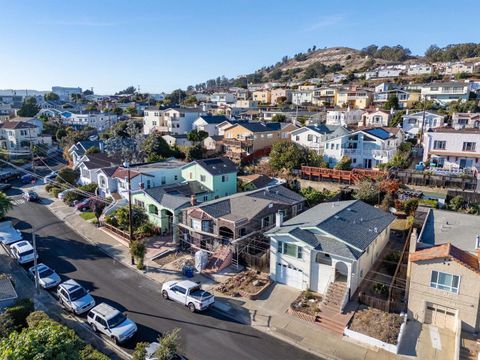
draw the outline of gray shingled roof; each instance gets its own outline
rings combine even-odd
[[[310,245],[320,251],[324,251],[357,260],[374,239],[394,221],[395,217],[391,214],[358,200],[323,203],[285,222],[282,227],[277,227],[266,233],[277,238],[280,235],[290,235]]]
[[[210,174],[214,176],[219,175],[237,172],[237,166],[230,159],[223,157],[219,157],[217,158],[213,158],[193,161],[185,166],[186,167],[196,163],[206,170]]]
[[[239,193],[226,197],[208,202],[197,207],[202,210],[214,218],[221,218],[233,221],[238,221],[244,219],[251,219],[264,214],[271,214],[286,206],[297,204],[304,200],[302,196],[280,185],[270,187],[242,193]]]
[[[192,182],[185,183],[173,184],[150,188],[143,191],[161,205],[169,209],[175,210],[189,204],[192,195],[203,194],[209,192],[209,189],[204,186],[200,183],[196,181],[190,181]]]

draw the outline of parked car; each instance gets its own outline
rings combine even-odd
[[[73,279],[69,279],[58,286],[57,290],[57,294],[60,302],[67,310],[79,315],[86,312],[95,306],[95,302],[94,298],[90,295],[88,291]]]
[[[44,177],[44,183],[47,184],[54,181],[56,178],[59,172],[53,171],[52,172]]]
[[[6,182],[13,179],[18,179],[20,176],[20,172],[16,170],[12,169],[7,169],[0,172],[0,181]]]
[[[23,192],[22,197],[27,201],[38,201],[39,199],[39,197],[37,193],[31,190],[27,190]]]
[[[10,247],[10,251],[13,258],[20,264],[25,264],[34,261],[34,250],[32,246],[28,241],[22,240],[11,245]],[[38,259],[38,254],[36,256]]]
[[[190,309],[191,312],[206,310],[211,305],[214,303],[214,296],[208,292],[201,289],[200,284],[189,280],[181,281],[176,281],[174,280],[165,282],[162,287],[162,296],[166,299],[170,299],[186,306]]]
[[[156,351],[160,348],[160,344],[157,342],[152,342],[146,347],[145,352],[145,360],[158,360],[158,359],[155,354]],[[183,356],[178,354],[174,354],[171,358],[170,360],[188,360]]]
[[[72,191],[74,191],[74,189],[67,189],[59,193],[57,197],[59,198],[57,199],[64,200],[66,194]]]
[[[123,313],[111,306],[105,303],[101,303],[93,308],[87,315],[87,321],[94,332],[100,332],[109,337],[117,344],[122,343],[133,337],[137,330],[136,324]]]
[[[0,191],[4,192],[5,191],[11,188],[12,186],[11,184],[7,183],[0,183]]]
[[[35,279],[35,272],[38,271],[38,278],[39,284],[42,288],[47,289],[52,288],[60,284],[61,280],[60,276],[52,269],[46,265],[41,263],[36,266],[32,266],[29,270],[29,276],[33,279]]]
[[[81,211],[85,211],[90,210],[90,209],[92,205],[96,198],[90,197],[75,203],[74,202],[74,206],[77,210]]]
[[[29,174],[26,174],[20,177],[21,181],[24,184],[34,183],[36,179],[33,175]]]
[[[21,232],[17,229],[14,228],[12,222],[10,221],[5,221],[0,223],[0,242],[1,242],[5,245],[10,245],[23,239]]]

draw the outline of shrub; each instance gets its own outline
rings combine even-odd
[[[385,295],[388,293],[388,289],[387,285],[386,285],[382,283],[377,283],[373,286],[373,290],[375,294],[380,295]]]
[[[139,226],[135,231],[135,235],[140,238],[142,238],[152,236],[155,234],[156,230],[155,226],[152,223],[148,222]]]
[[[105,355],[94,348],[89,344],[88,343],[80,352],[80,359],[85,360],[108,360],[109,358]]]
[[[50,319],[46,313],[42,311],[35,311],[31,313],[30,313],[26,319],[26,321],[28,325],[28,327],[36,327],[40,321],[46,320],[50,320]]]
[[[7,308],[4,312],[0,314],[0,337],[5,337],[14,331],[18,331],[27,326],[27,318],[30,313],[34,311],[33,302],[29,299],[23,299],[18,301],[12,306]]]
[[[63,191],[62,189],[58,188],[54,187],[56,188],[52,188],[50,193],[56,198],[58,198],[58,194]]]
[[[404,211],[407,215],[413,215],[418,206],[420,200],[412,198],[404,201],[403,205]]]
[[[343,156],[341,160],[335,165],[335,169],[340,170],[351,170],[352,159],[351,158],[347,156]]]
[[[131,255],[137,259],[137,268],[141,270],[144,266],[144,259],[146,251],[146,247],[143,241],[141,240],[135,240],[130,242],[130,251]]]
[[[79,187],[79,190],[81,190],[85,192],[89,192],[90,193],[95,194],[96,188],[97,190],[97,184],[93,183],[85,185]]]
[[[463,196],[458,195],[449,200],[449,204],[450,208],[455,211],[458,211],[463,207],[464,201],[462,197]]]
[[[132,356],[132,360],[144,360],[146,356],[146,349],[149,345],[149,343],[145,342],[140,342],[136,344],[135,350]]]
[[[65,193],[64,202],[67,204],[71,206],[75,200],[81,200],[85,198],[85,196],[81,194],[76,191],[71,191],[66,194]]]

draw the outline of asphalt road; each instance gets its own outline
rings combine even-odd
[[[137,341],[155,341],[159,334],[177,327],[181,328],[181,352],[189,359],[213,360],[236,359],[319,359],[311,354],[259,331],[247,325],[235,322],[212,310],[202,313],[193,314],[178,304],[162,299],[159,285],[117,262],[89,243],[61,221],[41,203],[18,203],[9,214],[26,239],[31,240],[31,226],[37,228],[37,243],[39,254],[39,262],[43,262],[52,267],[65,279],[72,278],[78,281],[91,291],[97,302],[106,302],[125,312],[137,323],[139,330],[133,340],[123,346],[131,352]],[[14,195],[20,193],[18,189],[12,188],[8,193]]]

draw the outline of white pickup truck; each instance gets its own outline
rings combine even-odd
[[[200,284],[189,280],[183,281],[168,281],[163,284],[162,289],[162,295],[165,299],[169,299],[187,306],[191,312],[206,310],[211,305],[214,303],[214,296],[208,292],[202,290]]]

